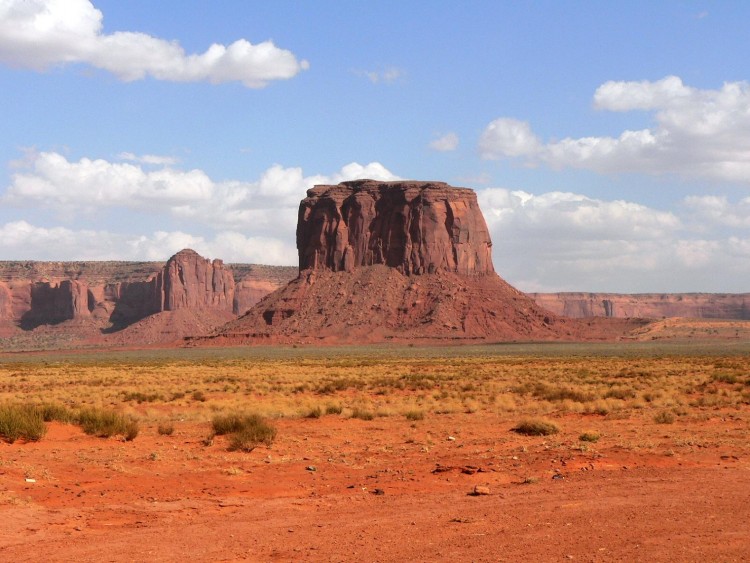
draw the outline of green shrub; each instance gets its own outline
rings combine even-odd
[[[73,421],[75,417],[73,412],[63,405],[56,403],[43,403],[37,407],[40,411],[45,422],[50,422],[55,421],[63,423],[69,423]]]
[[[46,434],[46,428],[42,411],[39,407],[28,404],[5,404],[0,406],[0,437],[13,444],[17,439],[23,439],[29,441],[38,441]]]
[[[580,433],[579,440],[582,441],[587,442],[591,442],[593,443],[598,441],[601,435],[595,432],[588,431],[581,434]]]
[[[214,435],[230,435],[229,446],[229,451],[242,451],[249,452],[259,445],[263,444],[270,447],[276,435],[276,429],[262,417],[256,414],[244,414],[234,413],[227,415],[220,415],[212,418],[212,429]]]
[[[557,433],[559,430],[558,426],[554,423],[549,421],[538,419],[533,420],[529,419],[520,422],[516,427],[512,428],[513,431],[519,434],[530,436],[545,436]]]
[[[77,418],[77,422],[86,434],[102,437],[109,437],[117,435],[122,435],[127,442],[136,438],[139,432],[139,428],[137,420],[117,412],[98,408],[87,408],[79,411]]]

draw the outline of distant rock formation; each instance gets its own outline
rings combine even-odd
[[[649,294],[626,294],[604,293],[566,292],[562,293],[532,293],[528,295],[539,305],[559,315],[575,318],[596,317],[619,318],[652,318],[656,319],[678,317],[697,319],[719,319],[750,320],[750,294],[713,294],[709,293]]]
[[[170,311],[184,308],[196,310],[205,309],[215,309],[229,312],[233,311],[235,284],[231,269],[225,267],[222,260],[216,259],[212,262],[190,249],[185,249],[170,257],[158,279],[157,289],[160,293],[161,310]]]
[[[491,240],[473,190],[432,182],[381,182],[361,180],[332,186],[315,186],[301,203],[297,230],[300,276],[261,301],[242,317],[219,329],[212,338],[224,342],[249,342],[265,339],[293,341],[367,342],[418,339],[438,341],[573,339],[582,335],[582,324],[558,317],[538,306],[531,299],[495,275],[491,259]]]
[[[413,181],[381,182],[369,180],[357,180],[334,185],[319,185],[308,191],[300,206],[297,230],[297,242],[300,270],[317,269],[352,272],[357,268],[381,264],[394,268],[405,275],[444,272],[451,272],[464,275],[493,273],[490,236],[473,190],[453,187],[441,182],[417,182]]]
[[[298,268],[242,264],[225,266],[221,260],[209,261],[188,248],[174,255],[167,263],[149,262],[0,262],[0,337],[7,337],[23,330],[71,322],[69,333],[84,332],[90,333],[118,331],[158,312],[185,309],[204,312],[204,319],[228,319],[247,310],[264,296],[296,276]],[[183,332],[187,331],[184,314],[181,323]],[[207,314],[209,310],[220,314]]]

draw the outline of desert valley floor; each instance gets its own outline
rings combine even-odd
[[[750,558],[750,342],[726,340],[581,344],[510,344],[452,347],[388,346],[317,348],[303,346],[1,354],[0,359],[0,400],[53,404],[70,411],[92,407],[115,410],[137,419],[138,436],[95,437],[70,422],[48,421],[46,434],[38,441],[0,441],[0,559],[7,561],[234,560],[269,561],[743,561]],[[216,419],[228,413],[257,413],[275,428],[275,439],[246,451],[230,449],[231,438],[211,431]],[[540,435],[523,435],[524,422]]]

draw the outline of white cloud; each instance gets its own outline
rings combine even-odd
[[[478,190],[478,198],[493,239],[493,260],[499,274],[525,291],[608,291],[631,292],[700,291],[746,291],[745,281],[750,274],[750,238],[723,234],[713,229],[709,220],[691,214],[679,215],[627,201],[605,201],[567,192],[551,192],[538,195],[498,188]]]
[[[242,38],[229,45],[212,44],[204,53],[187,55],[178,42],[153,37],[143,33],[129,32],[102,33],[103,14],[88,0],[0,0],[0,60],[12,66],[44,70],[52,66],[69,63],[83,63],[111,72],[124,81],[139,80],[149,76],[159,80],[182,82],[208,81],[214,83],[238,81],[251,88],[264,88],[270,81],[290,78],[309,67],[308,61],[297,59],[292,52],[276,47],[270,40],[255,45]]]
[[[16,221],[0,225],[0,254],[6,259],[26,260],[31,256],[39,260],[109,260],[113,259],[128,260],[162,261],[183,248],[192,248],[204,257],[221,258],[227,262],[244,263],[257,263],[277,265],[294,264],[296,260],[296,250],[293,245],[271,238],[246,236],[238,232],[228,231],[217,232],[214,237],[209,239],[179,231],[157,231],[147,235],[134,235],[82,229],[78,230],[61,227],[49,228],[36,226],[24,221]]]
[[[653,112],[655,123],[650,129],[625,130],[617,137],[594,137],[570,138],[544,143],[535,135],[528,123],[508,118],[501,118],[489,123],[479,141],[479,152],[484,159],[523,158],[527,165],[545,164],[555,168],[569,167],[593,170],[604,173],[618,172],[671,173],[686,177],[745,183],[750,182],[750,86],[745,82],[727,82],[719,90],[702,90],[684,85],[680,78],[671,76],[655,82],[607,82],[598,88],[594,96],[594,106],[603,110],[623,112],[636,110]]]
[[[37,154],[30,164],[30,170],[13,174],[12,182],[1,201],[11,204],[31,203],[73,210],[112,206],[119,206],[135,209],[150,209],[161,206],[176,206],[192,202],[207,201],[211,198],[213,183],[204,172],[198,170],[182,171],[165,168],[147,172],[137,165],[125,163],[112,163],[105,160],[83,158],[77,162],[69,162],[64,156],[54,152],[42,152]]]
[[[685,86],[677,76],[669,76],[661,80],[654,82],[645,81],[635,82],[609,81],[598,88],[594,95],[594,105],[598,109],[623,112],[633,110],[651,110],[665,107],[675,100],[681,99],[685,100],[691,96],[691,89]]]
[[[176,165],[180,160],[174,157],[154,155],[136,155],[131,152],[123,152],[118,155],[119,159],[131,162],[135,162],[149,165],[164,166]]]
[[[356,71],[356,74],[366,77],[371,83],[376,84],[382,83],[387,84],[391,84],[406,76],[406,72],[399,68],[390,66],[381,70],[367,71]]]
[[[502,156],[534,156],[541,148],[541,143],[533,133],[528,123],[510,118],[499,118],[489,124],[481,136],[479,142],[479,150],[482,158],[493,159]]]
[[[687,196],[682,203],[698,222],[702,224],[715,224],[735,228],[750,228],[750,198],[744,198],[735,203],[730,203],[726,196]]]
[[[120,208],[152,215],[169,214],[176,220],[191,226],[202,225],[212,229],[240,232],[253,237],[277,238],[282,241],[293,241],[299,203],[307,190],[317,184],[335,184],[343,181],[364,178],[387,181],[399,178],[378,162],[366,164],[349,163],[333,174],[306,176],[301,168],[273,165],[264,172],[258,180],[250,182],[234,181],[216,182],[201,170],[180,170],[167,166],[145,169],[140,165],[129,163],[113,163],[102,159],[70,161],[54,151],[30,154],[26,170],[16,171],[0,201],[5,206],[47,208],[70,220],[80,216],[95,216],[99,210]]]
[[[459,141],[458,135],[452,132],[440,136],[429,143],[429,148],[439,152],[447,152],[454,151],[458,147]]]

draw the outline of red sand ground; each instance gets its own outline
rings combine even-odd
[[[521,437],[509,431],[513,423],[490,414],[431,415],[414,423],[397,416],[366,421],[333,417],[277,420],[278,438],[271,448],[260,447],[250,453],[228,452],[223,437],[206,447],[207,424],[178,423],[173,436],[159,436],[154,428],[145,428],[134,442],[88,437],[76,427],[53,423],[46,437],[39,443],[0,445],[0,561],[165,561],[169,560],[262,561],[750,561],[750,448],[746,413],[713,411],[709,420],[662,425],[635,419],[609,420],[596,416],[571,415],[559,420],[563,433],[550,437]],[[583,429],[601,432],[603,437],[586,451],[573,450]],[[489,496],[469,496],[475,485],[489,486]]]

